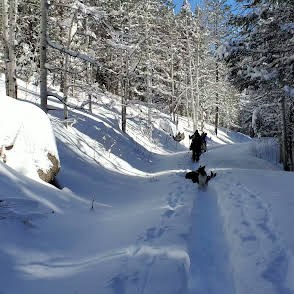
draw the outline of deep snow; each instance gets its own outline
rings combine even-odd
[[[294,200],[293,196],[294,174],[281,171],[280,167],[256,157],[253,152],[251,139],[242,134],[221,130],[216,138],[210,126],[205,126],[209,136],[208,151],[202,155],[199,163],[218,173],[206,191],[200,191],[195,184],[184,178],[186,171],[196,168],[198,164],[191,162],[188,135],[191,131],[185,118],[180,120],[179,129],[171,125],[168,130],[163,130],[169,118],[165,115],[155,111],[153,139],[146,138],[145,132],[147,113],[141,105],[129,108],[128,135],[123,134],[119,128],[119,106],[106,96],[100,99],[95,106],[93,115],[83,111],[74,111],[70,114],[77,121],[72,127],[65,129],[61,119],[62,111],[56,111],[50,116],[57,140],[57,145],[62,167],[57,179],[64,188],[59,190],[47,184],[33,181],[0,162],[0,228],[1,232],[0,253],[0,293],[11,294],[60,293],[109,294],[140,294],[252,293],[294,293],[294,238],[292,231]],[[178,144],[167,134],[178,130],[186,132],[186,137],[183,143]],[[52,105],[62,107],[55,101],[51,101]]]

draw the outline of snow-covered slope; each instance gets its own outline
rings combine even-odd
[[[6,294],[65,293],[103,294],[204,293],[294,293],[293,279],[294,275],[294,239],[292,234],[294,174],[281,171],[279,167],[255,157],[250,146],[251,139],[241,134],[220,130],[218,137],[214,136],[210,127],[206,126],[208,134],[208,151],[201,156],[200,163],[217,172],[216,178],[211,181],[206,191],[200,191],[195,184],[185,178],[186,171],[197,167],[199,163],[191,163],[188,136],[190,129],[186,120],[181,119],[178,129],[171,124],[168,130],[162,128],[169,119],[165,114],[156,113],[152,140],[146,137],[146,128],[147,115],[142,107],[129,108],[128,135],[123,134],[119,127],[119,108],[107,97],[102,97],[95,106],[93,115],[82,111],[75,111],[70,114],[77,121],[73,126],[65,130],[61,120],[62,111],[57,110],[50,115],[55,132],[62,169],[57,177],[63,189],[59,190],[49,185],[36,182],[25,177],[4,164],[0,162],[0,226],[1,232],[0,255],[0,291]],[[170,130],[186,132],[185,142],[177,143],[169,136]],[[57,107],[61,106],[56,102],[52,102]]]

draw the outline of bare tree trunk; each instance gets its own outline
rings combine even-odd
[[[174,84],[174,68],[173,64],[174,60],[174,53],[172,50],[171,59],[171,80],[172,86],[171,84],[172,88],[172,95],[170,103],[170,113],[173,120],[174,121],[175,121],[175,117],[174,108],[175,107],[174,102],[175,89]]]
[[[40,36],[40,90],[41,108],[47,113],[48,110],[47,105],[47,70],[46,66],[47,58],[47,15],[48,5],[47,0],[40,0],[41,15]]]
[[[147,42],[146,44],[147,50],[147,70],[146,74],[147,90],[147,98],[148,118],[148,134],[149,138],[152,138],[152,111],[151,107],[152,101],[152,88],[151,90],[152,83],[152,79],[151,77],[152,73],[151,60],[150,45],[151,47],[150,40],[149,31],[150,25],[147,18],[146,17],[145,28],[145,38]],[[146,10],[147,12],[149,9],[149,1],[147,1],[147,5]]]
[[[219,73],[219,65],[217,60],[215,66],[216,66],[215,71],[216,90],[215,95],[216,96],[215,99],[216,104],[215,111],[215,135],[217,136],[219,120],[219,96],[218,91]],[[216,15],[215,14],[214,32],[216,40],[215,41],[215,50],[217,50],[219,46],[217,45],[219,45],[218,28],[219,30],[218,24],[218,20]]]
[[[121,119],[121,127],[123,132],[126,133],[126,93],[127,89],[126,84],[127,83],[124,77],[123,78],[123,74],[124,72],[126,76],[127,68],[126,70],[126,65],[123,61],[127,59],[123,56],[123,51],[121,54],[121,67],[119,79],[118,88],[119,95],[121,95]]]
[[[192,55],[190,43],[189,37],[189,33],[188,31],[186,32],[187,38],[187,45],[189,57],[189,75],[190,91],[192,107],[192,114],[193,126],[193,130],[194,132],[197,128],[196,113],[197,111],[195,103],[194,94],[194,83],[193,78],[192,59]]]
[[[196,110],[195,117],[195,123],[198,129],[199,118],[199,114],[198,116],[199,110],[199,91],[199,40],[197,41],[196,50],[196,93],[195,106]]]
[[[195,103],[194,94],[194,89],[193,91],[194,83],[193,79],[192,62],[192,57],[190,52],[189,61],[189,67],[190,85],[190,91],[192,104],[193,124],[193,131],[197,130],[197,118],[196,120],[197,114],[196,116],[197,111]],[[190,48],[189,49],[190,51]]]
[[[127,52],[126,51],[125,70],[125,76],[124,89],[122,97],[122,130],[125,134],[126,132],[126,118],[127,108],[126,104],[129,98],[130,87],[129,74],[129,57]]]
[[[1,10],[2,18],[1,16],[2,24],[1,22],[2,29],[2,33],[1,37],[3,41],[3,57],[5,65],[5,81],[6,91],[6,95],[8,95],[8,86],[9,82],[8,75],[8,70],[7,72],[8,65],[7,63],[9,59],[8,42],[8,9],[7,0],[1,0]]]
[[[219,95],[217,91],[216,90],[215,96],[216,94],[216,98],[215,102],[216,100],[215,115],[215,134],[217,135],[218,130],[219,118],[219,105],[218,107],[219,101]],[[216,62],[216,86],[218,86],[219,77],[218,62]]]
[[[152,125],[151,127],[152,121],[152,108],[151,110],[152,99],[151,94],[152,96],[151,84],[152,86],[151,75],[151,66],[150,53],[149,55],[147,69],[147,98],[148,116],[148,122],[149,134],[148,134],[151,139],[152,137]]]
[[[87,76],[88,84],[92,83],[92,74],[91,65],[89,64],[87,64]],[[90,113],[92,113],[92,95],[90,94],[88,94],[89,108]]]
[[[197,9],[197,22],[196,26],[197,30],[196,33],[198,37],[197,39],[196,50],[196,67],[195,71],[196,79],[195,83],[196,89],[196,95],[195,100],[196,112],[195,116],[196,124],[197,128],[199,125],[199,112],[204,110],[200,109],[200,91],[199,87],[200,75],[200,42],[199,33],[200,35],[199,29],[200,25],[199,23],[200,15],[200,11],[201,10]],[[203,117],[202,115],[201,128],[203,132]]]
[[[285,97],[283,96],[280,100],[280,105],[281,123],[281,149],[282,161],[284,169],[288,171],[289,170],[287,148],[287,134],[286,123],[285,104]]]
[[[92,68],[91,64],[87,63],[86,66],[87,83],[90,85],[91,83],[92,85]],[[92,113],[92,96],[93,95],[89,94],[88,95],[89,109],[90,113]],[[87,49],[89,49],[90,45],[90,38],[88,35],[86,39]],[[88,31],[88,20],[86,17],[85,22],[85,30]]]
[[[4,48],[5,72],[6,95],[17,99],[17,90],[16,69],[15,44],[16,23],[17,19],[17,9],[18,5],[17,0],[10,0],[9,5],[7,0],[1,0],[2,10],[2,36]]]
[[[126,100],[123,94],[122,99],[122,130],[125,134],[126,132]]]
[[[125,58],[122,50],[121,52],[121,68],[119,72],[118,87],[118,95],[122,96],[121,97],[121,127],[123,132],[126,133],[126,100],[127,93],[126,95],[127,88],[126,83],[126,73],[127,71],[125,61],[127,60],[126,56]],[[121,43],[123,43],[123,36],[121,36]],[[125,79],[123,76],[125,73]]]
[[[205,130],[204,129],[204,111],[202,107],[201,109],[201,131]]]
[[[68,94],[69,90],[68,83],[68,70],[70,58],[70,54],[66,54],[64,62],[63,84],[63,88],[64,108],[64,120],[67,120],[68,118]],[[72,17],[68,34],[67,45],[68,50],[69,48],[73,38],[74,33],[73,30],[74,23],[76,16],[76,12],[75,12]],[[67,127],[67,124],[64,125]]]
[[[186,73],[185,78],[186,89],[185,91],[186,107],[187,113],[188,123],[188,127],[190,127],[190,117],[189,106],[188,91],[188,85],[187,87],[188,79],[187,75]]]

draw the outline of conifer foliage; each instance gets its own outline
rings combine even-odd
[[[234,84],[243,92],[246,99],[243,110],[243,120],[246,132],[252,126],[252,134],[262,136],[275,136],[279,137],[281,142],[283,162],[285,169],[294,169],[293,164],[293,108],[294,104],[293,100],[294,94],[294,40],[293,42],[294,30],[293,26],[294,18],[294,5],[293,1],[272,1],[268,0],[250,1],[239,1],[242,5],[243,13],[232,18],[231,21],[236,28],[237,34],[231,41],[225,54],[225,58],[230,66],[230,77]]]

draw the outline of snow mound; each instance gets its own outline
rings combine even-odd
[[[46,180],[43,175],[47,175],[50,170],[54,169],[53,176],[58,172],[59,166],[59,158],[54,135],[49,118],[40,108],[30,103],[14,99],[7,96],[1,97],[0,110],[0,125],[5,127],[0,128],[0,143],[2,152],[6,154],[2,156],[7,165],[21,173],[33,179],[37,180],[41,179]],[[49,176],[48,181],[53,180]]]

